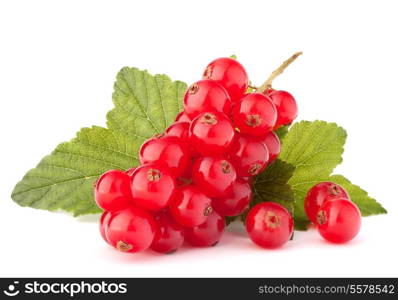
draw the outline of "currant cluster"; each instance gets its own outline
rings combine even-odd
[[[361,224],[361,213],[357,206],[351,201],[349,196],[345,189],[336,183],[330,182],[321,182],[310,189],[306,196],[304,205],[305,211],[309,219],[317,228],[322,237],[331,242],[336,243],[344,243],[353,239],[359,232]]]
[[[237,60],[229,58],[219,58],[210,63],[205,69],[202,80],[191,85],[187,90],[184,97],[184,109],[164,134],[158,135],[144,142],[139,152],[140,166],[127,171],[111,170],[102,175],[96,184],[95,197],[98,206],[104,210],[101,220],[100,229],[104,240],[119,250],[126,252],[136,252],[149,248],[160,253],[169,253],[177,250],[185,241],[194,246],[202,247],[216,245],[225,230],[225,217],[239,215],[248,209],[252,197],[251,178],[261,172],[278,157],[281,145],[278,136],[273,132],[280,127],[291,123],[297,117],[297,107],[294,98],[287,92],[268,89],[264,92],[255,92],[247,93],[249,80],[246,71]],[[246,227],[250,237],[254,242],[264,247],[277,247],[289,240],[293,231],[293,219],[285,208],[277,203],[267,202],[255,206],[248,212]]]

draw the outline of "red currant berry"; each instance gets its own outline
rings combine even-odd
[[[237,177],[236,172],[234,168],[231,163],[227,160],[222,158],[210,157],[202,157],[195,161],[193,166],[192,177],[193,181],[204,193],[210,197],[217,198],[221,198],[228,193],[235,182]]]
[[[170,253],[174,252],[180,248],[183,244],[184,240],[184,229],[182,226],[175,222],[168,211],[164,211],[155,216],[155,220],[157,221],[159,229],[159,234],[155,236],[154,240],[150,248],[156,252],[165,253]]]
[[[222,216],[236,216],[241,214],[247,209],[252,198],[252,191],[249,183],[244,180],[239,178],[233,185],[230,192],[226,196],[217,199],[213,199],[212,205],[215,211]]]
[[[190,142],[193,148],[202,155],[216,155],[226,153],[233,141],[235,132],[232,122],[230,120],[225,114],[217,112],[207,112],[199,115],[194,119],[190,126]]]
[[[179,188],[176,192],[174,199],[170,206],[170,211],[177,222],[184,226],[191,227],[197,226],[205,222],[209,215],[212,211],[211,203],[211,199],[209,198],[201,192],[200,192],[198,188],[192,185],[188,185]]]
[[[126,173],[119,170],[109,170],[102,175],[96,183],[95,190],[95,200],[98,206],[104,210],[109,211],[114,211],[119,209],[124,208],[131,204],[132,198],[130,187],[130,177]]]
[[[332,199],[341,198],[345,198],[349,199],[349,195],[344,188],[337,184],[332,182],[321,182],[312,187],[307,193],[304,204],[305,211],[307,215],[311,222],[316,223],[317,214],[321,206],[324,202]]]
[[[242,65],[236,60],[231,58],[218,58],[210,63],[206,68],[203,75],[203,79],[210,79],[215,81],[224,87],[227,91],[232,101],[237,101],[243,96],[246,91],[248,87],[248,76],[246,71]]]
[[[334,243],[344,243],[353,239],[359,232],[361,225],[361,214],[358,208],[354,203],[347,199],[341,198],[327,201],[321,206],[317,214],[317,221],[316,221],[318,232],[327,240]]]
[[[152,215],[141,209],[134,207],[130,207],[113,213],[108,222],[107,226],[105,226],[105,234],[109,243],[118,250],[124,252],[137,252],[149,248],[158,232],[158,227]]]
[[[167,136],[171,136],[179,138],[184,142],[186,143],[189,142],[189,129],[190,123],[186,122],[175,122],[166,129],[166,132]]]
[[[176,117],[175,122],[191,122],[191,120],[188,116],[184,111],[180,112]]]
[[[274,132],[270,131],[264,138],[263,140],[268,150],[269,156],[269,163],[273,162],[278,156],[280,154],[281,148],[281,144],[279,138]]]
[[[144,209],[153,211],[157,211],[168,206],[174,195],[176,187],[176,182],[167,169],[152,164],[150,165],[144,165],[137,168],[131,178],[131,188],[134,204]]]
[[[237,175],[241,177],[246,177],[253,176],[257,175],[264,170],[267,165],[269,157],[268,150],[264,142],[263,142],[257,138],[242,134],[237,133],[235,140],[231,147],[229,152],[231,161],[234,166],[236,170]]]
[[[225,113],[227,115],[230,113],[231,101],[229,96],[224,88],[216,82],[212,80],[202,80],[195,83],[189,87],[184,97],[184,110],[188,117],[192,119],[196,117],[199,114],[204,112],[217,111]]]
[[[204,223],[198,226],[191,228],[187,228],[185,232],[185,237],[188,243],[193,246],[200,247],[207,247],[216,245],[220,239],[225,229],[225,222],[224,218],[219,215],[215,212],[212,212]]]
[[[100,224],[99,226],[101,235],[104,240],[104,241],[108,242],[108,240],[105,234],[105,229],[108,223],[111,216],[111,213],[107,211],[104,211],[101,216],[100,220]]]
[[[297,117],[298,111],[297,105],[295,100],[293,96],[288,92],[279,90],[280,91],[275,91],[269,94],[269,96],[276,107],[278,114],[277,120],[274,128],[276,131],[280,126],[285,125],[291,124],[296,117]]]
[[[171,174],[176,177],[180,176],[184,173],[190,162],[190,154],[188,145],[178,138],[172,136],[168,136],[160,135],[162,136],[157,136],[148,140],[141,146],[139,154],[141,164],[145,164],[150,163],[162,165],[170,170]]]
[[[277,113],[275,105],[272,102],[270,98],[260,93],[250,93],[245,96],[238,102],[234,105],[232,114],[235,123],[242,133],[245,133],[256,136],[263,136],[273,129],[277,118]]]
[[[249,212],[246,218],[246,229],[252,241],[258,245],[265,248],[274,248],[279,247],[286,243],[291,238],[293,231],[293,219],[289,212],[280,204],[272,202],[264,202],[254,206]]]
[[[126,171],[126,173],[127,175],[132,176],[132,175],[136,169],[138,167],[133,167],[129,169]]]

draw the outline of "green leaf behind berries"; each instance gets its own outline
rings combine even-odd
[[[294,166],[278,159],[270,165],[269,165],[267,169],[255,178],[253,184],[253,195],[254,197],[252,203],[253,205],[259,203],[267,201],[271,201],[279,203],[283,205],[288,208],[291,212],[293,211],[294,197],[294,193],[292,189],[288,183],[289,179],[293,176],[295,168]]]
[[[276,134],[279,138],[282,143],[283,141],[283,139],[289,131],[289,125],[285,125],[287,126],[282,126],[275,131]]]
[[[146,139],[162,132],[174,121],[176,116],[182,109],[182,98],[188,85],[180,81],[172,81],[165,75],[157,75],[153,76],[146,71],[142,71],[138,69],[125,67],[117,75],[117,79],[114,85],[113,102],[115,106],[107,115],[107,124],[108,128],[114,131],[120,131],[129,136],[133,137],[140,146]]]
[[[186,84],[179,81],[172,81],[165,75],[151,75],[146,71],[141,71],[135,68],[123,68],[118,74],[114,87],[113,100],[115,106],[107,115],[107,128],[98,127],[84,128],[79,131],[76,137],[69,142],[62,143],[49,155],[43,158],[36,168],[29,171],[15,187],[11,197],[18,205],[54,211],[61,209],[77,215],[101,212],[94,202],[93,191],[93,185],[100,175],[110,169],[116,169],[125,170],[139,164],[138,153],[140,147],[144,140],[156,134],[161,133],[173,122],[175,117],[182,107],[182,97],[186,88]]]
[[[283,146],[279,158],[295,167],[294,173],[288,182],[293,190],[295,201],[294,216],[297,223],[304,224],[308,222],[304,209],[304,198],[309,188],[318,182],[320,178],[324,178],[329,176],[337,165],[342,162],[342,155],[347,134],[345,130],[334,123],[329,123],[322,121],[316,121],[312,122],[306,121],[302,121],[293,125],[283,139]]]

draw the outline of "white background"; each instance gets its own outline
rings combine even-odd
[[[1,1],[0,8],[0,118],[1,125],[0,236],[0,276],[398,276],[397,255],[398,202],[397,195],[397,85],[398,55],[397,32],[397,1],[120,1]],[[258,248],[252,244],[238,226],[228,232],[217,247],[206,249],[186,248],[176,254],[164,256],[149,252],[126,256],[107,247],[98,234],[98,216],[89,216],[76,219],[64,213],[54,213],[19,207],[11,201],[10,194],[16,182],[60,142],[71,139],[81,126],[105,125],[105,114],[112,107],[111,94],[116,73],[122,66],[134,66],[190,83],[199,79],[205,65],[213,58],[235,54],[246,67],[253,82],[259,85],[275,67],[294,52],[299,50],[305,53],[275,83],[275,87],[290,90],[299,102],[300,119],[312,120],[319,119],[336,122],[347,129],[348,135],[343,164],[336,170],[364,188],[388,209],[388,215],[365,218],[359,236],[349,244],[337,246],[325,243],[315,231],[297,232],[294,240],[281,249],[269,251]]]

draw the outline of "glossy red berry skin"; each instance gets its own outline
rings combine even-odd
[[[187,143],[189,142],[189,129],[190,123],[188,122],[175,122],[166,129],[166,134],[167,136],[171,136],[179,138],[184,142]]]
[[[194,183],[208,196],[212,198],[220,198],[226,195],[230,190],[235,182],[237,177],[236,172],[231,162],[226,159],[218,157],[201,157],[194,162],[192,173],[192,178]]]
[[[212,204],[215,211],[222,216],[236,216],[242,214],[249,206],[249,204],[252,199],[252,190],[250,185],[245,179],[238,178],[232,187],[230,192],[222,198],[213,199]]]
[[[236,126],[239,128],[240,132],[256,136],[264,136],[274,128],[277,117],[277,111],[275,106],[269,97],[259,93],[250,93],[245,96],[233,106],[232,115]]]
[[[170,174],[168,169],[167,169],[158,165],[150,164],[141,166],[136,169],[131,177],[131,190],[134,204],[141,208],[152,211],[157,211],[168,206],[173,198],[176,188],[176,182],[174,177]]]
[[[304,204],[305,211],[307,215],[311,222],[316,223],[317,214],[322,204],[326,201],[339,198],[345,198],[349,199],[349,195],[344,188],[337,184],[332,182],[322,182],[315,185],[308,191],[305,199]]]
[[[153,241],[159,230],[156,222],[151,214],[139,208],[131,206],[131,207],[113,213],[105,227],[105,234],[109,243],[119,251],[131,253],[142,251],[149,248]]]
[[[231,58],[218,58],[211,62],[206,68],[203,75],[203,79],[210,79],[215,81],[224,87],[227,91],[232,101],[237,101],[243,96],[246,91],[248,87],[248,82],[249,82],[247,73],[243,66],[236,60]]]
[[[111,213],[107,211],[104,211],[101,216],[100,221],[99,227],[100,231],[100,233],[105,242],[109,243],[108,242],[108,240],[105,234],[105,229],[108,223],[111,216]]]
[[[252,241],[261,247],[266,248],[274,248],[279,247],[286,243],[291,238],[293,231],[293,219],[289,212],[280,204],[273,202],[264,202],[259,204],[258,204],[251,208],[246,218],[246,229]]]
[[[248,177],[257,175],[263,171],[266,167],[268,163],[269,157],[268,150],[264,142],[257,138],[248,135],[237,133],[234,142],[231,147],[229,152],[230,154],[230,159],[236,170],[237,176],[242,177]]]
[[[205,112],[217,111],[229,115],[231,106],[231,101],[229,96],[226,90],[220,85],[216,81],[210,80],[201,80],[191,85],[186,92],[183,100],[184,106],[184,110],[190,119],[194,119],[198,114]]]
[[[197,116],[192,122],[190,126],[190,142],[195,151],[203,155],[219,155],[227,152],[233,141],[235,134],[235,129],[230,119],[225,114],[218,112],[206,112]]]
[[[183,245],[184,241],[184,227],[175,222],[168,211],[164,211],[155,216],[155,219],[158,225],[159,229],[159,234],[156,235],[152,244],[150,247],[153,250],[160,253],[171,253],[177,250]]]
[[[187,242],[193,246],[198,247],[206,247],[213,246],[218,243],[225,229],[225,219],[215,212],[212,212],[204,223],[198,226],[191,228],[187,228],[185,232],[185,238]]]
[[[280,126],[285,125],[291,124],[296,117],[298,113],[298,109],[296,101],[293,96],[289,93],[281,90],[270,92],[269,96],[276,107],[278,114],[277,120],[274,128],[276,131]]]
[[[175,122],[191,122],[191,120],[188,116],[184,111],[180,112],[176,117]]]
[[[132,176],[132,175],[137,167],[133,167],[129,169],[126,171],[126,173],[128,176]]]
[[[174,219],[180,224],[187,227],[192,227],[197,226],[205,222],[212,211],[211,203],[211,199],[204,194],[196,187],[192,185],[187,185],[177,189],[175,196],[170,206],[170,211]]]
[[[358,208],[354,203],[347,199],[341,198],[337,199],[333,199],[325,202],[320,208],[317,215],[317,221],[316,223],[318,231],[323,238],[333,243],[344,243],[350,241],[358,234],[361,226],[361,214]]]
[[[149,163],[161,165],[169,169],[173,176],[177,177],[183,174],[189,165],[190,161],[190,153],[189,146],[180,139],[172,136],[163,135],[158,137],[154,137],[148,140],[141,146],[139,154],[141,164],[147,164]]]
[[[125,172],[118,170],[109,170],[100,177],[96,183],[95,188],[95,200],[98,206],[104,210],[109,211],[115,211],[126,207],[131,204],[132,198],[130,186],[130,178]]]
[[[268,163],[270,163],[277,159],[278,155],[279,156],[281,149],[281,145],[280,140],[276,133],[275,133],[272,131],[268,132],[263,139],[264,142],[268,150],[269,155],[269,159]]]

